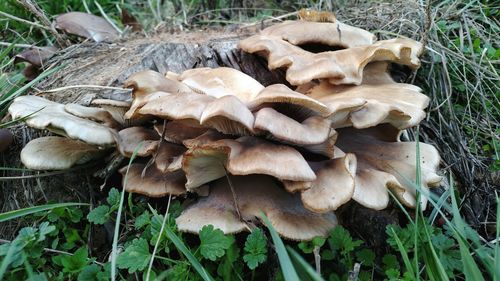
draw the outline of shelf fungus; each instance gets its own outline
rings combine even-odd
[[[389,207],[391,190],[403,205],[414,208],[419,204],[425,208],[430,187],[438,186],[442,178],[437,174],[440,158],[436,148],[424,143],[399,141],[401,131],[418,125],[425,117],[429,99],[417,86],[395,82],[389,71],[391,62],[417,68],[420,64],[421,44],[410,39],[393,39],[377,41],[372,33],[344,24],[334,18],[325,22],[289,21],[269,27],[239,43],[241,50],[267,57],[269,69],[285,68],[287,84],[263,85],[252,77],[238,70],[226,67],[189,69],[181,73],[163,73],[147,70],[133,74],[122,85],[132,90],[130,101],[94,100],[89,108],[74,104],[63,105],[34,96],[18,97],[8,109],[14,119],[24,119],[28,126],[47,130],[63,136],[36,139],[27,144],[20,157],[28,168],[44,170],[64,169],[95,159],[112,150],[128,158],[137,155],[133,164],[121,167],[123,187],[128,192],[154,197],[174,196],[181,199],[193,192],[177,220],[178,230],[197,233],[205,224],[211,224],[228,234],[249,230],[261,221],[261,213],[265,214],[280,235],[292,240],[309,240],[317,236],[325,236],[338,224],[334,212],[349,202],[354,201],[368,208],[379,210]],[[421,172],[417,173],[418,160]]]

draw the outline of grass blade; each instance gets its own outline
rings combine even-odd
[[[408,256],[408,254],[402,243],[400,239],[396,233],[393,227],[389,226],[389,229],[395,240],[401,255],[403,259],[403,261],[409,274],[415,279],[413,280],[418,280],[418,276],[416,275],[412,264]]]
[[[500,281],[500,199],[497,194],[496,201],[497,206],[496,223],[496,230],[495,249],[494,266],[495,270],[493,274],[494,276],[494,281]]]
[[[306,262],[294,249],[289,246],[285,246],[290,254],[291,258],[297,263],[295,264],[299,264],[302,268],[309,276],[312,280],[317,281],[323,281],[324,279]]]
[[[269,220],[265,214],[261,212],[261,216],[269,230],[272,238],[275,249],[277,253],[280,265],[285,281],[298,281],[300,280],[286,249],[283,242]]]
[[[17,218],[32,214],[57,208],[75,206],[85,206],[90,204],[84,203],[56,203],[54,204],[48,204],[20,209],[7,212],[0,214],[0,222],[3,222]]]
[[[203,267],[196,258],[176,234],[172,232],[169,228],[165,229],[166,234],[168,237],[181,253],[188,259],[190,263],[202,278],[206,281],[215,281]]]

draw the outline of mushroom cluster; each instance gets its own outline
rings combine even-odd
[[[420,161],[422,190],[439,185],[441,178],[437,174],[440,157],[434,146],[420,143],[420,153],[416,153],[416,142],[400,142],[401,131],[416,125],[424,118],[429,99],[416,86],[395,82],[387,71],[391,62],[418,68],[422,45],[410,39],[377,40],[370,32],[338,22],[314,22],[299,20],[277,24],[239,42],[238,48],[267,58],[269,69],[284,68],[291,87],[283,84],[264,86],[249,75],[228,67],[191,69],[179,74],[169,72],[164,75],[150,70],[132,74],[123,85],[133,90],[131,102],[94,100],[90,107],[73,104],[59,104],[34,96],[18,97],[8,109],[14,119],[27,116],[26,123],[31,127],[49,130],[60,136],[44,137],[30,141],[21,153],[21,160],[29,169],[63,169],[101,157],[114,149],[126,157],[138,156],[134,164],[121,168],[124,190],[153,197],[182,196],[189,192],[198,194],[197,200],[187,206],[177,220],[178,230],[196,233],[206,224],[211,224],[228,234],[250,229],[265,214],[281,236],[298,241],[326,235],[337,223],[334,211],[351,199],[366,207],[378,210],[386,208],[389,202],[389,188],[406,207],[426,206],[426,196],[421,196],[418,203],[414,184],[417,180],[417,161]]]

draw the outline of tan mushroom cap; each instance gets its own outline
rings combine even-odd
[[[261,35],[256,35],[239,42],[239,45],[243,50],[252,53],[256,53],[267,57],[268,61],[268,68],[273,69],[287,67],[286,80],[293,85],[299,85],[307,83],[314,79],[328,78],[331,84],[354,84],[359,85],[362,81],[364,67],[370,62],[383,61],[394,62],[400,64],[407,65],[413,68],[417,68],[421,65],[418,56],[422,51],[422,46],[420,43],[410,39],[395,39],[379,41],[371,45],[354,47],[342,50],[317,53],[311,53],[282,40],[272,37]]]
[[[186,140],[195,138],[205,133],[208,129],[198,124],[192,120],[172,120],[167,123],[165,127],[161,124],[154,125],[154,128],[160,136],[164,133],[164,139],[170,142],[179,144]]]
[[[64,108],[67,112],[75,116],[88,119],[99,122],[103,124],[108,127],[115,129],[119,129],[122,125],[116,120],[113,117],[109,112],[104,109],[100,108],[88,107],[77,104],[70,104],[65,104]]]
[[[213,128],[222,133],[232,135],[237,135],[239,136],[253,134],[254,117],[251,111],[235,96],[224,96],[209,103],[204,110],[200,120],[201,125],[207,126]]]
[[[235,69],[226,67],[220,67],[216,68],[197,68],[184,71],[179,77],[178,79],[195,91],[212,97],[219,98],[229,95],[235,96],[245,104],[250,103],[264,87],[257,81],[255,79],[244,73]]]
[[[209,103],[216,99],[213,97],[201,94],[191,92],[189,93],[183,93],[170,95],[159,98],[153,101],[147,102],[138,112],[145,115],[153,115],[160,118],[173,120],[184,119],[192,119],[199,122],[203,112]]]
[[[362,85],[372,85],[387,84],[396,83],[390,74],[389,67],[390,63],[386,61],[378,61],[372,62],[367,64],[364,69],[363,74]]]
[[[178,165],[178,169],[173,168],[169,169],[170,166],[173,162],[178,161],[177,159],[182,156],[183,153],[187,150],[184,146],[166,142],[161,142],[157,151],[154,157],[157,169],[163,173],[170,172],[181,169],[182,165]]]
[[[143,127],[130,127],[119,131],[118,136],[117,145],[120,153],[126,157],[132,157],[133,153],[137,148],[137,156],[143,157],[152,155],[156,150],[158,146],[158,141],[160,137],[158,135],[154,130]]]
[[[330,120],[334,121],[332,125],[335,128],[352,126],[359,129],[371,127],[383,123],[388,123],[400,129],[412,127],[420,123],[425,118],[426,114],[424,110],[428,105],[430,100],[426,95],[422,94],[420,88],[410,84],[396,83],[372,85],[348,86],[333,85],[323,79],[317,86],[310,89],[306,94],[328,106],[332,112]]]
[[[318,116],[313,116],[306,119],[302,122],[299,122],[271,108],[262,108],[255,115],[255,119],[254,128],[268,132],[271,139],[276,139],[283,142],[301,145],[311,145],[323,143],[328,139],[332,130],[331,127],[331,122],[329,119]]]
[[[113,119],[123,126],[127,123],[124,116],[126,112],[130,109],[131,105],[131,102],[126,101],[122,101],[107,99],[96,99],[92,100],[91,105],[94,106],[101,108],[107,111],[112,115]]]
[[[99,146],[113,146],[115,142],[111,129],[96,122],[75,116],[67,112],[64,105],[36,96],[22,96],[15,99],[9,108],[9,112],[14,120],[30,115],[25,121],[28,126],[39,129],[46,129],[58,134],[74,139],[77,139],[87,143]]]
[[[323,104],[305,95],[294,91],[282,84],[273,84],[263,89],[247,106],[253,111],[265,107],[271,107],[280,106],[282,109],[284,106],[287,111],[291,111],[293,116],[297,112],[299,119],[301,116],[310,117],[311,115],[330,116],[330,110]]]
[[[327,236],[330,230],[337,225],[337,220],[333,212],[322,214],[314,213],[304,208],[297,194],[290,194],[279,187],[271,177],[260,175],[230,177],[235,194],[239,210],[244,221],[255,221],[261,218],[261,211],[268,217],[272,225],[281,236],[293,240],[310,240],[317,236]],[[211,184],[210,194],[185,209],[176,220],[177,225],[180,231],[198,233],[204,225],[211,224],[220,229],[226,234],[240,232],[248,229],[246,223],[239,220],[230,186],[226,178],[222,178]]]
[[[186,187],[190,189],[194,188],[217,178],[224,176],[227,172],[233,175],[263,174],[273,176],[281,180],[304,181],[311,181],[316,179],[316,176],[300,153],[291,147],[282,145],[273,144],[264,140],[254,137],[247,136],[232,140],[225,139],[190,148],[184,155],[183,160],[183,169],[186,173],[187,181]]]
[[[360,184],[356,183],[354,200],[363,205],[378,209],[384,208],[385,196],[379,196],[382,201],[375,202],[376,197],[372,195],[385,187],[391,188],[402,203],[409,207],[416,207],[415,189],[413,184],[416,180],[416,142],[391,142],[386,140],[394,137],[393,129],[387,130],[386,139],[382,141],[380,137],[389,125],[381,125],[369,129],[359,130],[351,128],[340,129],[337,144],[342,151],[354,153],[358,161],[358,171],[365,171],[360,173],[361,180]],[[439,185],[441,178],[437,173],[440,161],[439,152],[431,145],[420,142],[420,160],[422,189],[424,193],[431,187]],[[427,198],[421,196],[421,206],[425,209]]]
[[[317,179],[311,182],[284,182],[285,189],[290,192],[301,191],[301,200],[306,208],[314,212],[322,213],[336,210],[338,207],[351,200],[354,192],[354,178],[356,174],[356,157],[352,154],[347,154],[343,156],[335,159],[318,162],[309,162],[316,175]]]
[[[129,77],[124,83],[124,87],[133,89],[132,96],[133,100],[130,109],[125,115],[125,119],[133,119],[138,117],[137,112],[136,111],[142,107],[145,103],[163,96],[180,93],[191,92],[191,90],[185,85],[175,80],[169,79],[155,71],[148,70],[144,71],[138,72]]]
[[[52,136],[43,137],[32,140],[23,148],[20,154],[21,161],[27,168],[37,170],[61,170],[68,169],[75,165],[86,163],[94,159],[101,157],[105,151],[101,150],[97,147],[83,142],[62,137]]]
[[[128,173],[126,180],[126,175],[128,166],[123,167],[119,171],[122,175],[122,184],[127,192],[142,194],[151,197],[162,197],[168,195],[183,195],[186,191],[184,187],[185,181],[184,173],[180,171],[169,173],[162,173],[153,165],[148,167],[144,173],[144,178],[142,175],[146,165],[142,164],[131,164]]]
[[[331,46],[337,46],[347,48],[359,46],[370,45],[376,41],[375,35],[365,30],[345,24],[337,20],[336,19],[335,23],[327,22],[297,21],[286,21],[269,27],[261,31],[261,35],[276,37],[278,37],[294,45],[311,44],[311,43],[320,44]]]
[[[223,134],[215,130],[210,129],[208,130],[202,134],[192,139],[187,139],[182,142],[184,146],[188,148],[188,149],[207,144],[220,140],[225,139],[229,139],[232,137]]]
[[[335,130],[331,130],[329,136],[326,141],[323,142],[319,144],[307,145],[300,145],[299,147],[306,149],[306,150],[314,153],[317,154],[323,155],[329,158],[334,158],[335,147],[334,145],[336,141],[337,137],[337,133]]]

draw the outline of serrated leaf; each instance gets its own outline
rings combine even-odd
[[[107,200],[108,204],[112,207],[117,207],[120,201],[120,192],[115,188],[111,188],[111,189],[108,194]]]
[[[150,215],[148,211],[146,211],[143,213],[135,219],[134,226],[136,230],[138,230],[147,225],[151,223]]]
[[[142,271],[148,266],[151,255],[149,251],[149,244],[145,239],[141,238],[139,239],[134,239],[131,244],[127,247],[124,252],[120,254],[117,258],[117,266],[121,269],[128,269],[128,273],[133,273],[137,271]]]
[[[223,232],[219,229],[214,229],[214,225],[206,225],[201,229],[199,233],[200,242],[200,252],[204,258],[214,261],[218,258],[224,256],[226,250],[231,246],[232,240],[228,237],[225,236]]]
[[[375,259],[375,254],[372,250],[368,249],[362,249],[361,251],[357,251],[356,254],[356,256],[358,259],[362,264],[362,265],[370,267],[371,266],[372,266]]]
[[[87,218],[91,223],[103,225],[109,218],[109,207],[106,205],[101,205],[89,212],[88,216],[87,214]]]
[[[257,228],[257,229],[253,230],[251,234],[247,236],[244,249],[245,253],[243,258],[249,268],[253,270],[260,264],[264,262],[267,258],[267,238],[263,233],[261,229]]]
[[[85,266],[79,274],[77,280],[80,281],[93,281],[98,280],[98,277],[97,276],[100,271],[101,273],[101,270],[99,266],[95,264],[93,264]]]
[[[72,256],[70,255],[60,255],[60,262],[63,267],[63,272],[74,273],[79,272],[89,263],[88,256],[88,252],[87,248],[83,247],[77,250]]]

